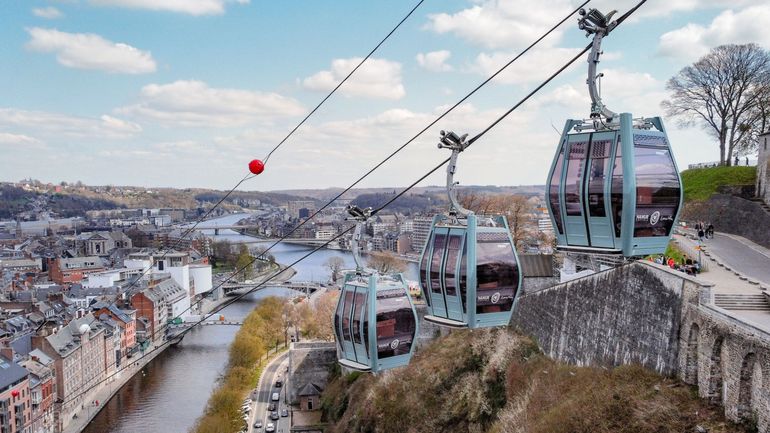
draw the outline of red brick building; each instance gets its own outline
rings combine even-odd
[[[104,271],[105,269],[100,258],[95,256],[87,256],[89,257],[63,258],[50,259],[48,264],[49,274],[49,279],[61,285],[71,283],[79,283],[83,278],[92,273]]]

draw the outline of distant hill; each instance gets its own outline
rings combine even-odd
[[[0,219],[13,218],[23,212],[33,212],[48,211],[62,217],[84,216],[86,211],[127,208],[174,208],[191,209],[210,206],[216,203],[225,195],[226,191],[199,189],[152,188],[128,186],[95,186],[59,184],[44,184],[34,181],[28,181],[17,184],[9,183],[0,183]],[[265,203],[276,206],[283,205],[292,200],[316,200],[311,197],[269,192],[248,192],[236,191],[220,206],[225,209],[236,210],[243,208],[254,207],[258,203]]]
[[[540,195],[544,194],[545,189],[545,185],[503,186],[463,185],[458,189],[469,189],[483,193],[496,194],[509,194]],[[304,189],[282,190],[270,191],[273,193],[280,193],[298,196],[312,197],[318,200],[329,200],[339,194],[344,188],[328,188],[324,189]],[[353,188],[340,198],[349,200],[361,195],[370,194],[383,194],[396,192],[400,192],[403,188],[393,187],[388,187],[384,188]],[[423,186],[414,188],[406,195],[416,195],[445,194],[446,188],[443,186],[436,185],[434,186]]]

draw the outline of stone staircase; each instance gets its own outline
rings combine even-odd
[[[742,310],[763,311],[770,312],[770,298],[764,294],[761,293],[757,294],[714,294],[715,306],[729,310]]]
[[[759,198],[751,198],[750,201],[758,203],[763,209],[766,212],[770,213],[770,207],[763,199]]]

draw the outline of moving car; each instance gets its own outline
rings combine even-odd
[[[253,425],[254,429],[261,429],[263,425],[261,420],[257,420]]]
[[[275,387],[278,388],[282,387],[282,381],[281,379],[277,379],[275,383]]]
[[[276,404],[274,403],[270,403],[268,406],[268,411],[272,411],[271,412],[276,410]]]
[[[277,411],[273,411],[272,413],[271,411],[270,418],[272,420],[277,420],[279,419],[279,415]]]
[[[284,408],[281,412],[281,417],[288,417],[288,410]]]
[[[271,432],[275,432],[275,427],[273,423],[267,423],[267,424],[265,428],[265,432],[269,433]]]
[[[280,397],[278,392],[273,392],[272,395],[271,400],[275,402],[279,401]]]

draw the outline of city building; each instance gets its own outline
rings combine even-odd
[[[421,253],[427,242],[433,219],[432,217],[428,217],[418,216],[413,219],[412,244],[412,252]]]
[[[315,208],[315,203],[310,200],[297,200],[295,201],[289,201],[287,205],[288,212],[291,217],[296,218],[307,218],[312,212]]]
[[[97,232],[88,232],[80,234],[77,239],[78,249],[83,252],[86,256],[108,256],[111,252],[117,248],[132,248],[133,245],[131,240],[126,234],[121,231],[99,231]]]
[[[50,259],[48,267],[50,280],[58,284],[78,283],[91,273],[101,272],[105,270],[101,259],[97,256],[89,256],[85,257],[61,258]]]
[[[146,337],[153,340],[162,340],[165,335],[165,324],[172,318],[189,314],[190,296],[170,277],[160,281],[151,281],[149,286],[131,297],[131,303],[136,312],[136,318],[145,318],[151,328],[145,331],[149,333]]]
[[[541,232],[545,233],[554,234],[554,232],[552,222],[550,218],[540,218],[542,219],[538,219],[538,231]]]
[[[300,410],[307,411],[320,410],[320,397],[322,389],[311,382],[301,388],[298,394],[300,405]]]
[[[30,431],[25,426],[32,421],[32,413],[30,401],[29,372],[11,359],[9,359],[5,356],[0,356],[0,432],[15,433],[26,433]]]
[[[30,352],[30,358],[18,363],[30,373],[29,378],[30,398],[32,422],[30,433],[49,433],[53,432],[54,426],[54,403],[56,392],[55,381],[55,371],[54,360],[38,349],[36,349]]]
[[[122,268],[112,269],[89,274],[81,283],[85,288],[97,288],[119,286],[123,286],[130,283],[133,278],[138,278],[144,273],[144,269],[140,267],[128,268]]]
[[[84,402],[89,402],[90,393],[82,391],[96,386],[104,375],[105,370],[104,365],[105,354],[104,349],[104,326],[94,318],[92,314],[88,313],[72,320],[50,336],[33,336],[32,341],[33,347],[40,350],[53,360],[56,382],[56,391],[57,401],[55,410],[59,412],[56,428],[58,432],[67,427]]]
[[[125,358],[133,349],[136,344],[136,311],[132,310],[123,310],[111,303],[109,306],[101,308],[93,314],[101,320],[105,316],[113,320],[121,328],[120,335],[120,357],[118,357],[118,363],[121,358]]]
[[[103,300],[112,302],[116,299],[120,292],[119,288],[115,287],[86,287],[80,284],[73,284],[64,294],[63,298],[66,302],[75,306],[78,308],[87,309],[94,303]]]

